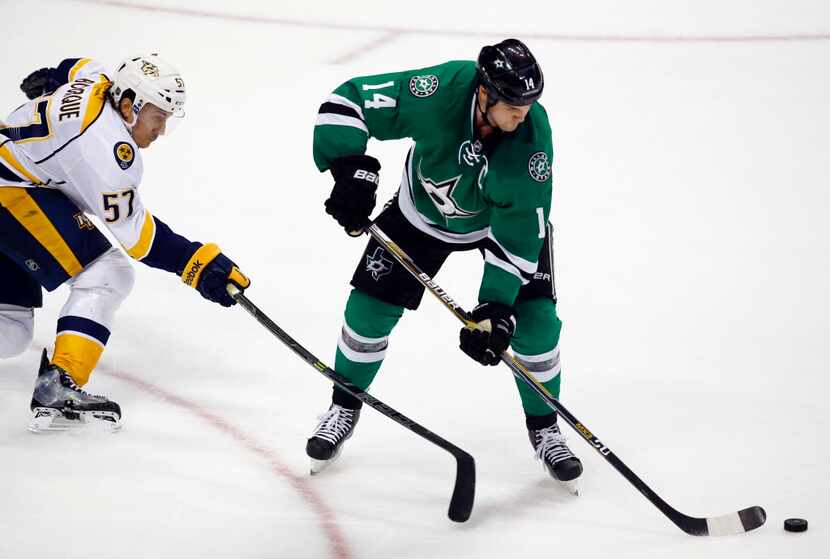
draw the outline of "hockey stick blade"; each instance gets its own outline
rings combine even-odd
[[[689,518],[688,529],[680,525],[681,529],[692,535],[711,535],[715,536],[739,534],[753,530],[763,525],[766,520],[766,512],[761,506],[753,506],[734,513],[705,519]]]
[[[678,527],[689,535],[698,536],[714,536],[735,535],[751,531],[763,525],[766,520],[766,513],[764,509],[758,506],[753,506],[736,512],[716,517],[701,518],[691,517],[672,509],[668,512],[664,511],[667,515]]]
[[[231,297],[270,332],[316,370],[335,384],[361,401],[416,434],[451,454],[456,462],[456,476],[447,516],[454,522],[464,522],[470,518],[474,502],[476,474],[474,459],[470,454],[434,433],[376,398],[355,385],[322,362],[291,337],[249,300],[236,286],[229,284],[227,290]]]
[[[598,438],[583,424],[560,402],[519,362],[507,352],[503,352],[500,360],[508,365],[515,377],[527,385],[555,411],[608,462],[647,499],[677,526],[687,534],[699,536],[736,534],[751,531],[763,525],[766,520],[766,513],[760,506],[753,506],[734,513],[712,518],[697,518],[688,516],[676,510],[658,495],[614,454],[610,448]],[[411,275],[438,299],[441,304],[451,312],[467,327],[475,327],[468,314],[458,303],[427,274],[423,272],[411,258],[374,223],[364,230],[392,255]]]
[[[524,368],[514,357],[505,352],[501,357],[502,362],[506,363],[517,378],[525,383],[554,410],[610,464],[645,497],[679,528],[689,535],[702,536],[710,535],[715,536],[744,533],[756,529],[766,522],[766,514],[763,508],[755,506],[722,516],[706,518],[691,517],[678,511],[665,501],[638,476],[603,442],[597,437],[582,423],[559,401],[555,398],[533,377]]]

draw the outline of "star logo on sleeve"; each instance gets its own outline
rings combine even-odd
[[[530,158],[528,162],[528,172],[533,179],[538,182],[543,182],[549,179],[551,175],[551,167],[549,158],[545,152],[535,152]]]
[[[438,89],[439,83],[438,77],[430,74],[431,75],[413,76],[409,82],[409,90],[412,95],[419,98],[423,98],[431,96]]]

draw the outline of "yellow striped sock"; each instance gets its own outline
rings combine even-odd
[[[78,386],[84,386],[88,381],[103,352],[104,347],[100,342],[72,333],[61,333],[56,338],[54,355],[51,362],[65,370],[72,378]]]

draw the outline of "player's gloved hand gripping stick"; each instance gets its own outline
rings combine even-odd
[[[332,216],[346,231],[350,236],[360,236],[364,227],[368,226],[371,222],[369,218],[376,204],[376,191],[379,180],[380,163],[377,159],[368,155],[358,154],[339,157],[332,162],[331,171],[335,183],[330,196],[325,202],[326,213]]]
[[[226,307],[233,306],[235,302],[228,292],[226,286],[229,282],[241,290],[248,288],[251,283],[250,279],[241,272],[234,262],[224,255],[216,244],[208,243],[197,249],[185,265],[181,273],[181,279],[187,285],[194,288],[205,298]]]
[[[743,533],[760,527],[766,520],[766,514],[763,508],[754,506],[732,513],[717,517],[699,518],[688,516],[678,511],[668,504],[618,458],[607,445],[597,437],[564,406],[519,362],[506,350],[498,358],[508,366],[515,376],[529,386],[606,460],[642,494],[676,525],[689,535],[723,535]],[[470,330],[480,329],[479,321],[474,319],[439,286],[430,276],[423,272],[407,254],[384,233],[375,223],[363,229],[383,247]]]
[[[469,356],[476,361],[484,365],[496,365],[500,362],[501,354],[508,349],[510,341],[515,329],[515,313],[512,307],[496,302],[483,302],[475,307],[469,317],[471,321],[475,323],[475,328],[463,328],[460,333],[460,348]]]

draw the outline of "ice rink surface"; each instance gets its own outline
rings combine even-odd
[[[311,479],[303,444],[329,399],[329,384],[242,311],[209,304],[171,275],[136,264],[137,286],[122,308],[101,365],[88,387],[121,403],[125,425],[122,433],[36,436],[25,431],[39,349],[50,345],[66,289],[50,294],[37,316],[33,351],[0,364],[0,555],[3,559],[100,557],[301,558],[806,558],[826,557],[830,546],[828,359],[830,255],[830,6],[817,0],[572,2],[504,3],[275,2],[3,0],[0,5],[6,47],[0,65],[0,111],[4,116],[24,100],[17,84],[28,72],[68,57],[91,56],[112,65],[128,54],[157,51],[180,67],[188,86],[187,118],[175,133],[146,150],[142,197],[150,210],[190,239],[217,242],[253,279],[250,298],[321,359],[331,364],[350,277],[365,241],[348,238],[322,210],[332,180],[315,170],[310,143],[317,108],[329,91],[350,77],[475,58],[481,45],[513,35],[525,39],[543,65],[555,146],[553,214],[564,370],[562,402],[664,498],[687,515],[712,516],[756,504],[766,508],[770,520],[754,533],[724,538],[693,538],[680,532],[567,427],[562,427],[586,468],[578,498],[556,486],[533,459],[513,381],[506,368],[478,368],[456,349],[458,323],[431,298],[399,324],[372,393],[476,456],[478,472],[476,505],[470,520],[459,526],[445,517],[455,468],[450,457],[368,408],[337,466]],[[482,266],[477,254],[453,256],[436,279],[467,308],[473,307]],[[382,201],[397,189],[406,142],[369,145],[382,162]],[[804,516],[812,526],[806,534],[784,533],[783,519]]]

